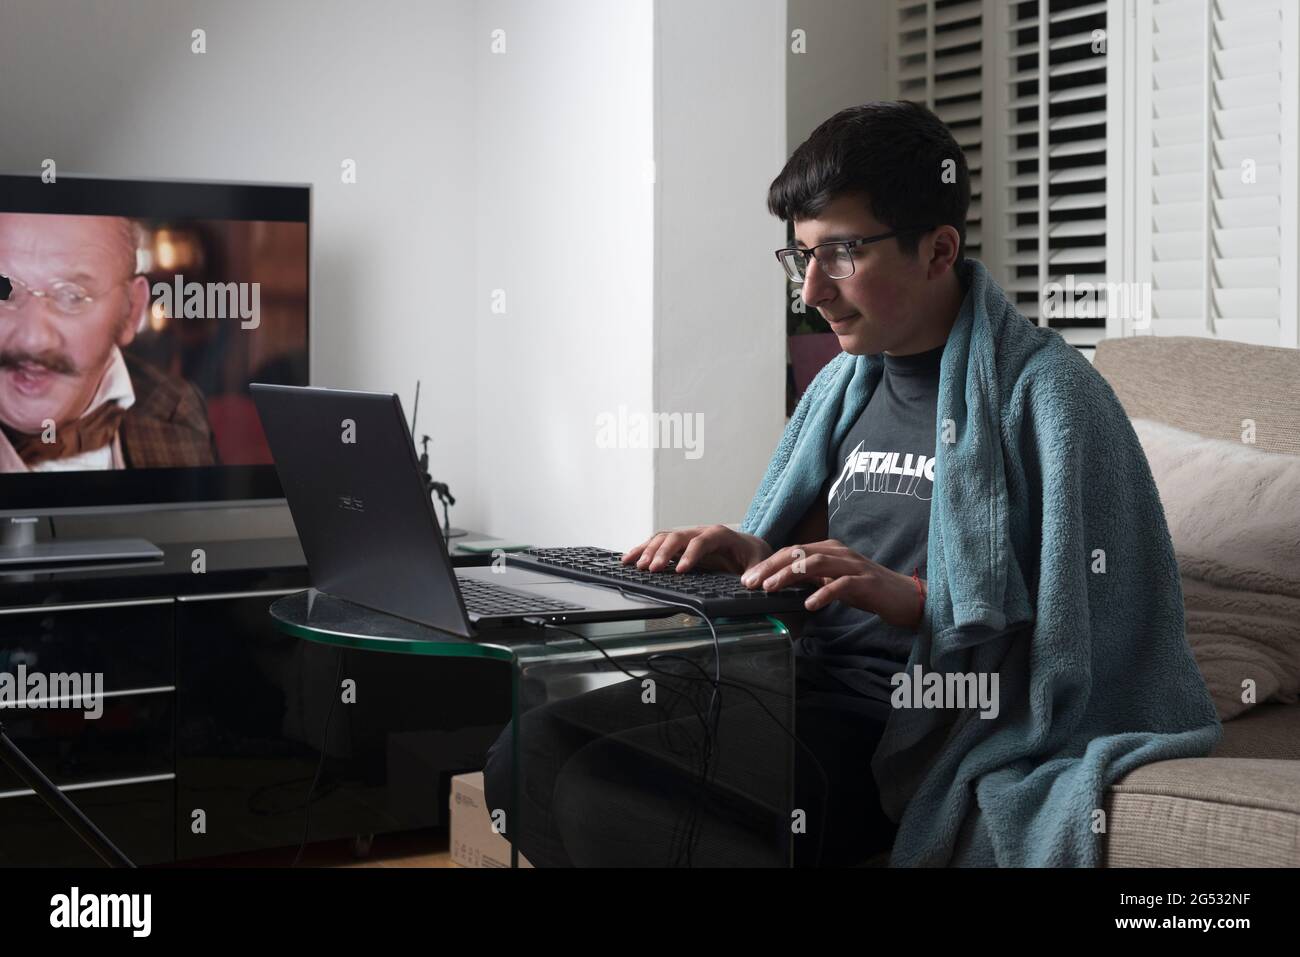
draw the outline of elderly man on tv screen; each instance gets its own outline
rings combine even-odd
[[[167,374],[125,351],[136,335],[149,298],[149,280],[136,272],[135,224],[121,217],[0,213],[0,469],[1,473],[202,466],[216,465],[215,447],[202,394],[192,384]]]

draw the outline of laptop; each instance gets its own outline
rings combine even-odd
[[[656,618],[679,614],[682,608],[517,563],[509,556],[502,566],[453,567],[431,497],[424,484],[414,444],[397,394],[253,383],[250,388],[308,564],[313,586],[326,594],[467,638],[481,637],[482,631],[518,625],[524,618],[539,618],[554,623]]]

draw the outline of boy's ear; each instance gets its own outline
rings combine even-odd
[[[960,236],[956,228],[950,225],[942,225],[937,228],[931,240],[933,244],[929,263],[928,278],[936,278],[955,266],[960,248]]]

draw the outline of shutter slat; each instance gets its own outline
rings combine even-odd
[[[1263,257],[1217,258],[1214,261],[1215,274],[1220,281],[1221,288],[1239,290],[1277,289],[1280,279],[1280,265],[1276,256]]]
[[[1150,124],[1154,145],[1159,146],[1167,146],[1185,144],[1203,143],[1202,137],[1203,129],[1203,121],[1201,113],[1192,113],[1181,116],[1153,119]]]
[[[1095,180],[1104,180],[1106,175],[1106,167],[1104,163],[1098,165],[1070,168],[1057,171],[1049,174],[1049,182],[1054,184],[1065,183],[1083,182]]]
[[[1215,62],[1220,74],[1226,78],[1232,78],[1260,73],[1279,74],[1282,67],[1281,49],[1275,39],[1268,42],[1243,46],[1225,50],[1216,51]]]
[[[981,4],[976,0],[970,2],[958,4],[936,10],[934,16],[934,23],[936,27],[949,25],[953,23],[971,20],[979,21],[982,15]]]
[[[1232,228],[1270,226],[1280,226],[1280,210],[1277,196],[1248,196],[1239,198],[1215,199],[1213,206],[1216,222],[1223,227]]]
[[[1256,15],[1230,16],[1217,22],[1214,28],[1215,36],[1222,48],[1226,49],[1267,42],[1276,43],[1282,24],[1280,8]],[[1224,5],[1228,12],[1234,13],[1237,8],[1231,3]]]
[[[1281,75],[1276,72],[1262,73],[1215,81],[1214,86],[1217,105],[1225,109],[1256,107],[1275,104],[1280,107],[1282,100]]]
[[[1158,175],[1197,172],[1201,171],[1204,165],[1204,147],[1196,144],[1186,144],[1177,146],[1157,147],[1152,149],[1152,166]]]
[[[1049,226],[1048,235],[1059,238],[1085,236],[1105,236],[1107,231],[1103,220],[1075,220],[1056,223]]]
[[[1106,257],[1104,245],[1099,247],[1070,247],[1054,251],[1049,254],[1049,262],[1055,265],[1077,263],[1083,263],[1104,262]]]
[[[1049,13],[1049,23],[1058,23],[1067,22],[1071,20],[1106,12],[1107,6],[1106,2],[1096,2],[1091,4],[1065,9],[1060,9]]]
[[[1085,85],[1071,88],[1055,93],[1049,94],[1048,104],[1072,102],[1083,99],[1088,99],[1105,96],[1106,90],[1106,83],[1102,83]]]
[[[1280,109],[1277,103],[1270,103],[1257,106],[1251,106],[1234,109],[1214,110],[1214,126],[1226,138],[1235,138],[1256,135],[1279,129],[1281,120]]]
[[[938,81],[934,84],[934,95],[936,100],[947,99],[981,93],[983,80],[980,76],[966,76],[954,80]]]
[[[1213,230],[1215,246],[1223,255],[1233,257],[1276,257],[1280,232],[1278,228],[1270,226],[1259,227],[1217,228]]]
[[[1231,167],[1240,167],[1245,160],[1252,160],[1258,164],[1269,164],[1280,165],[1282,161],[1281,144],[1280,136],[1275,133],[1268,133],[1258,136],[1229,139],[1214,139],[1213,144],[1213,155],[1218,165],[1224,168]]]
[[[1152,66],[1153,81],[1157,88],[1163,89],[1203,84],[1204,58],[1202,54],[1195,52],[1185,52],[1181,55],[1160,61]]]
[[[1183,173],[1151,177],[1151,190],[1156,202],[1161,204],[1168,203],[1191,202],[1202,196],[1204,188],[1204,177],[1200,172],[1194,173]]]
[[[1106,150],[1106,141],[1103,136],[1095,139],[1083,140],[1053,145],[1049,149],[1049,156],[1054,158],[1059,157],[1081,155],[1094,152],[1104,154]]]
[[[978,25],[955,30],[947,31],[941,33],[936,33],[934,40],[934,48],[936,52],[970,44],[981,40],[982,28]]]
[[[1078,128],[1095,125],[1104,127],[1106,119],[1104,110],[1062,116],[1050,119],[1048,125],[1049,131],[1053,132]]]
[[[982,104],[977,101],[948,104],[936,104],[934,111],[945,123],[950,124],[965,120],[976,119],[982,116],[983,112]]]
[[[1243,181],[1244,171],[1239,168],[1213,170],[1215,186],[1220,196],[1227,199],[1256,196],[1265,193],[1271,194],[1280,202],[1281,168],[1276,165],[1260,165],[1255,168],[1253,181]]]
[[[1104,211],[1106,204],[1106,195],[1104,191],[1081,194],[1074,194],[1052,198],[1049,202],[1049,211],[1072,210],[1092,208]]]

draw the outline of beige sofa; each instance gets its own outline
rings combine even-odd
[[[1109,867],[1300,866],[1300,705],[1263,703],[1224,723],[1224,737],[1211,757],[1157,762],[1137,769],[1112,786],[1107,794],[1104,863]],[[1095,368],[1108,380],[1130,417],[1153,420],[1210,438],[1240,441],[1241,420],[1251,418],[1261,422],[1256,446],[1263,451],[1300,456],[1300,350],[1257,346],[1202,338],[1142,336],[1101,341],[1095,355]]]
[[[1138,768],[1113,785],[1107,793],[1103,865],[1110,867],[1300,867],[1300,704],[1263,703],[1224,723],[1224,737],[1211,757],[1157,762]],[[1131,418],[1152,420],[1206,437],[1239,441],[1241,420],[1251,417],[1266,423],[1257,444],[1264,451],[1300,456],[1300,351],[1197,338],[1145,336],[1101,341],[1093,365],[1108,380]],[[863,863],[868,867],[887,867],[889,852],[880,852]]]

